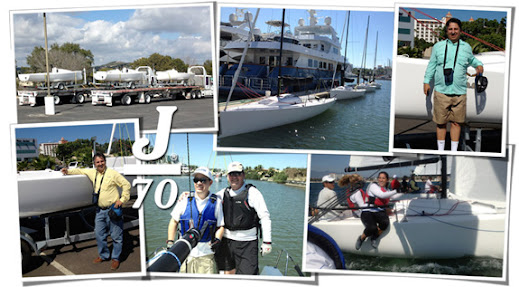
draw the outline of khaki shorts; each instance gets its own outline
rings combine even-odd
[[[466,116],[466,95],[460,95],[450,96],[434,91],[433,121],[437,124],[445,124],[449,122],[464,123]]]
[[[182,273],[206,274],[217,274],[217,270],[216,263],[214,258],[214,254],[204,255],[206,256],[196,257],[189,257],[185,260],[180,269],[181,274]]]

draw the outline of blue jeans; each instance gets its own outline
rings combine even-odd
[[[109,249],[107,244],[107,240],[108,234],[112,238],[113,246],[111,257],[111,259],[119,260],[119,257],[122,251],[123,239],[123,220],[114,221],[110,219],[108,213],[110,209],[103,210],[99,208],[96,213],[95,222],[95,234],[98,248],[98,252],[101,259],[106,260],[110,259],[110,254]]]

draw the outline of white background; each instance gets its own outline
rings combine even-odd
[[[73,2],[69,0],[49,1],[8,1],[2,2],[1,23],[1,39],[2,58],[0,102],[2,167],[3,182],[0,232],[2,233],[0,249],[2,286],[22,286],[21,273],[17,199],[16,190],[16,179],[11,152],[10,125],[16,122],[15,76],[13,51],[11,41],[10,10],[94,7],[160,4],[185,3],[189,1],[166,1],[120,0],[94,0]],[[364,286],[368,285],[391,286],[474,286],[492,286],[496,284],[474,280],[458,280],[416,277],[403,274],[384,274],[373,278],[373,273],[359,275],[319,275],[315,283],[282,282],[242,279],[182,279],[178,278],[150,280],[112,279],[101,282],[89,280],[57,281],[42,286],[93,286],[100,284],[113,287],[120,286],[130,287],[137,286],[218,286],[223,285],[231,287],[247,285],[251,287],[270,285],[269,287],[280,286],[306,285],[333,286]],[[511,81],[509,97],[509,127],[508,141],[512,144],[519,144],[519,132],[517,126],[519,114],[517,110],[519,105],[517,81],[519,73],[517,62],[518,52],[512,34],[512,44],[510,77]],[[518,240],[517,213],[513,208],[519,205],[512,186],[509,238],[509,265],[506,271],[510,274],[504,285],[519,286],[518,261]],[[373,7],[393,7],[394,1],[333,1],[329,0],[313,1],[304,0],[292,1],[287,0],[277,1],[254,0],[242,2],[246,3],[307,5],[316,4],[334,6],[357,5],[369,5]],[[429,1],[423,3],[440,5],[447,9],[451,7],[456,8],[453,3],[461,5],[470,5],[477,9],[490,5],[497,7],[516,7],[516,0],[483,1],[475,0],[464,3],[460,1],[445,1]],[[518,26],[515,20],[512,30],[517,35]],[[411,1],[399,1],[398,3],[418,4]],[[236,1],[222,1],[222,3],[241,3]],[[517,168],[514,168],[514,177],[517,178]],[[510,23],[514,17],[509,18]]]

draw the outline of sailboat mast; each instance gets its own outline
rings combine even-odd
[[[368,32],[369,30],[369,22],[370,16],[368,15],[367,27],[366,31],[365,42],[363,54],[362,64],[361,68],[361,78],[364,80],[365,73],[362,73],[365,70],[366,66],[366,61],[367,55],[366,57],[367,49]]]
[[[344,80],[346,71],[347,69],[346,63],[347,57],[347,49],[348,37],[349,29],[350,15],[350,11],[348,11],[348,18],[346,31],[345,44],[344,58],[343,65],[343,69],[344,71],[342,75],[342,80],[343,84],[345,84]]]
[[[332,84],[331,88],[335,87],[334,86],[335,81],[335,77],[337,70],[339,62],[338,60],[336,63],[336,66],[334,66],[334,71],[332,79]],[[342,42],[344,34],[345,26],[346,26],[346,22],[345,21],[343,28],[343,30],[341,34],[341,38],[339,48],[342,46]],[[342,85],[343,80],[343,75],[341,75],[339,85]],[[343,72],[345,70],[344,65],[341,68]],[[349,11],[348,12],[349,14]],[[345,60],[344,61],[345,63]]]
[[[278,86],[277,97],[279,97],[281,93],[281,65],[282,61],[283,41],[284,36],[285,16],[285,9],[283,9],[282,12],[282,22],[281,29],[280,48],[279,58],[278,67]]]
[[[247,52],[250,45],[250,41],[253,40],[254,36],[253,32],[255,25],[260,9],[261,8],[258,8],[253,22],[251,26],[250,25],[250,29],[246,44],[237,69],[235,73],[232,81],[232,85],[227,98],[226,103],[224,110],[225,111],[226,110],[231,97],[238,80],[244,60]]]
[[[376,43],[375,50],[374,63],[372,77],[372,81],[375,81],[375,77],[376,63],[377,52],[378,42],[378,32],[377,30]]]
[[[110,155],[113,139],[115,131],[116,125],[116,123],[114,123],[112,127],[112,128],[109,144],[107,152],[107,155]]]

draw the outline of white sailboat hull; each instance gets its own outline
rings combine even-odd
[[[181,73],[173,69],[172,70],[162,71],[160,71],[156,72],[156,79],[159,81],[187,81],[194,78],[194,74],[192,73]]]
[[[92,204],[93,182],[85,175],[63,175],[61,171],[45,170],[39,170],[37,171],[23,171],[18,173],[19,216],[23,218],[56,212],[88,206]],[[119,157],[117,158],[107,157],[107,167],[111,168],[123,174],[123,164],[135,164],[135,157]],[[130,196],[137,196],[137,188],[132,186],[130,190]],[[124,176],[132,184],[133,179],[137,176]]]
[[[369,84],[371,86],[375,88],[376,89],[381,89],[381,84],[379,83],[373,82]]]
[[[365,89],[355,89],[347,87],[341,86],[339,86],[339,87],[331,89],[330,92],[330,97],[336,98],[338,100],[344,100],[357,98],[365,95],[366,91]]]
[[[389,228],[381,235],[379,245],[377,249],[372,248],[369,237],[363,244],[360,250],[355,250],[355,243],[358,237],[363,232],[364,227],[360,219],[352,217],[335,221],[319,221],[312,224],[331,236],[337,243],[342,251],[365,255],[408,258],[457,258],[467,256],[485,256],[502,259],[504,254],[505,214],[496,211],[489,206],[469,203],[452,199],[417,199],[402,202],[397,216],[391,215]],[[437,214],[433,216],[420,216],[423,210],[426,214]],[[408,215],[414,215],[404,217],[404,204]],[[447,214],[451,208],[455,209],[452,213]]]
[[[317,115],[323,112],[329,108],[335,103],[336,99],[331,98],[316,100],[309,100],[305,103],[291,104],[285,104],[265,105],[261,104],[262,101],[233,108],[229,108],[225,111],[220,111],[220,137],[226,137],[265,129],[301,121]]]
[[[475,92],[474,77],[469,77],[467,87],[467,107],[466,122],[502,123],[503,119],[503,113],[505,80],[504,76],[505,70],[505,55],[501,52],[490,52],[475,56],[484,63],[484,75],[488,80],[488,86],[485,92],[479,93]],[[398,75],[395,79],[395,116],[404,118],[421,119],[427,120],[432,118],[434,100],[432,95],[425,97],[423,90],[423,84],[425,72],[429,59],[415,59],[399,56],[396,58],[396,74]],[[475,69],[469,68],[468,72],[474,75]]]
[[[376,88],[375,86],[372,86],[368,84],[362,83],[363,84],[359,84],[355,87],[358,89],[365,89],[367,93],[368,92],[373,92],[377,89]]]
[[[95,72],[93,76],[95,80],[99,81],[112,82],[123,82],[144,81],[146,78],[146,73],[144,72],[130,69],[126,69],[122,70],[114,69],[116,70],[104,71],[99,71]]]
[[[92,182],[84,175],[64,175],[59,171],[44,170],[40,171],[33,171],[19,172],[18,178],[19,215],[21,218],[34,216],[87,206],[92,204],[92,191],[93,193]]]
[[[60,82],[78,82],[83,80],[83,71],[74,71],[63,69],[53,68],[51,72],[48,75],[49,81],[53,83]],[[25,82],[35,82],[33,83],[47,82],[47,73],[29,73],[27,74],[19,74],[18,77],[20,81]]]

